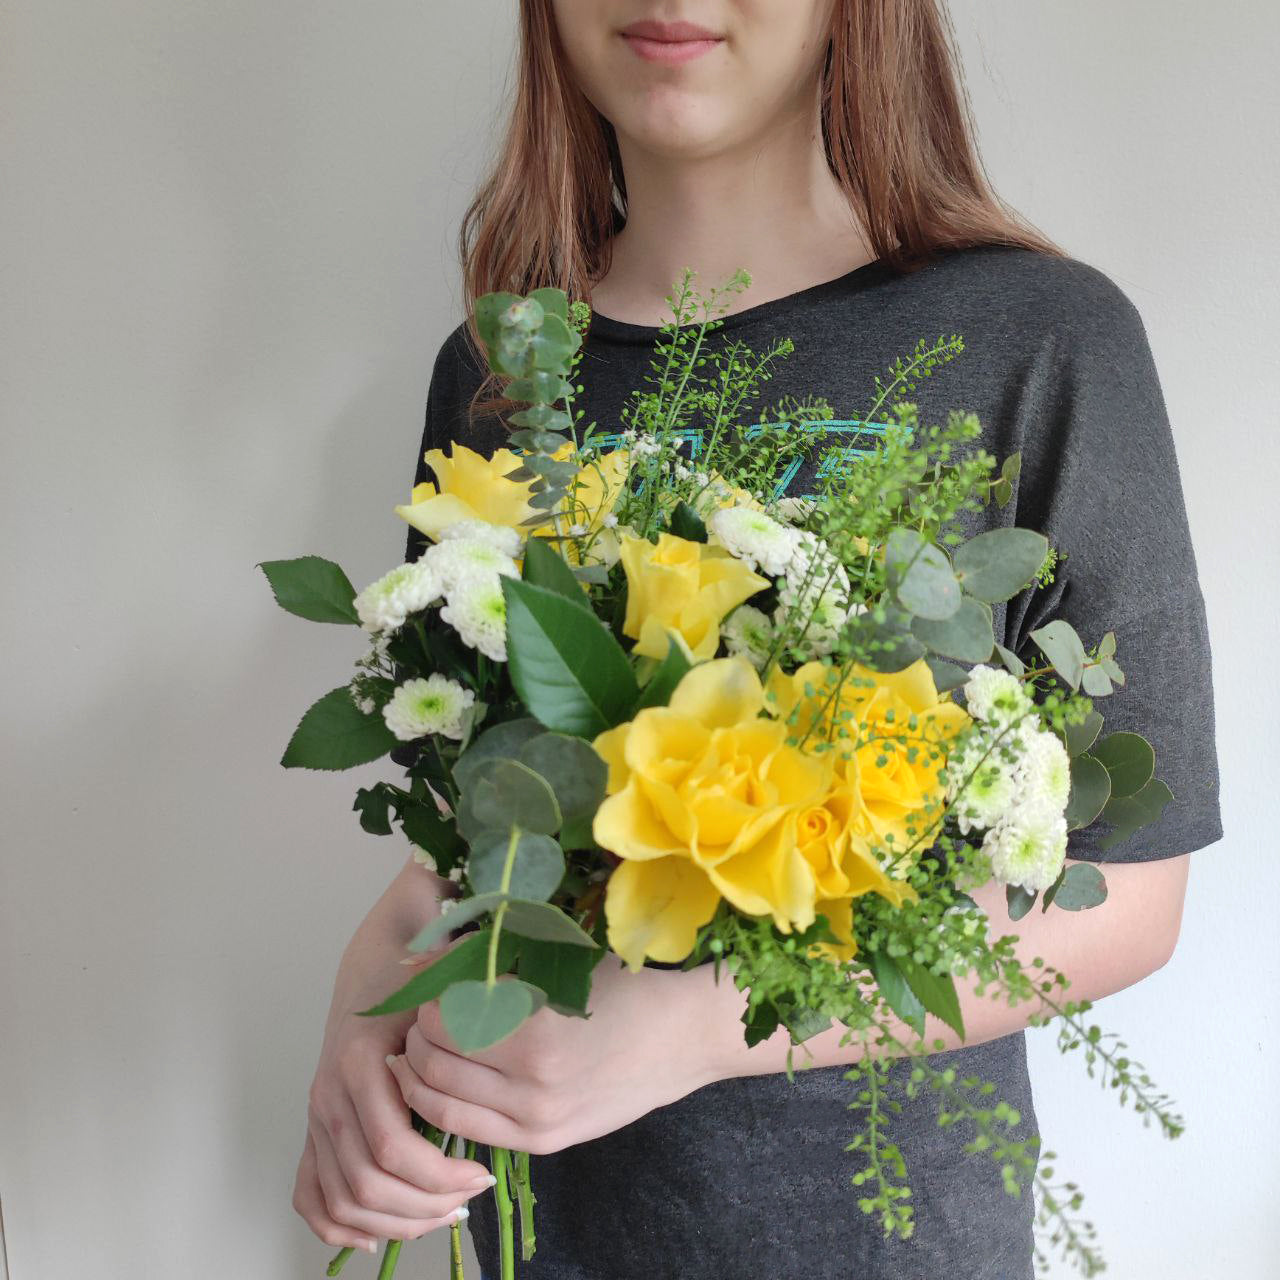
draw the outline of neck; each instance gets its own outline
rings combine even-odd
[[[874,259],[875,254],[857,223],[854,210],[826,163],[816,109],[779,122],[769,135],[708,156],[672,159],[619,132],[618,144],[628,189],[627,225],[613,238],[611,267],[592,291],[592,305],[602,314],[625,322],[656,326],[672,320],[671,306],[665,300],[686,266],[697,272],[692,286],[705,298],[741,267],[750,272],[751,286],[726,298],[722,314],[731,314],[845,274]]]

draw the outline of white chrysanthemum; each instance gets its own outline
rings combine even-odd
[[[411,855],[415,863],[425,866],[428,870],[435,871],[439,870],[433,854],[417,845],[410,842]]]
[[[967,711],[976,719],[995,725],[1007,725],[1019,719],[1031,709],[1032,701],[1019,679],[1005,670],[981,664],[972,669],[964,688]]]
[[[1004,884],[1019,885],[1028,891],[1037,892],[1046,889],[1056,880],[1064,865],[1067,843],[1067,826],[1062,813],[1029,805],[1017,807],[986,834],[982,847],[990,855],[994,877]]]
[[[796,531],[776,521],[764,513],[747,507],[735,506],[720,509],[711,514],[706,523],[711,540],[724,547],[753,571],[759,568],[763,573],[774,576],[784,573],[799,544],[799,536]]]
[[[953,812],[962,833],[966,834],[975,829],[989,829],[998,824],[1019,803],[1021,782],[1020,759],[1006,742],[996,742],[989,733],[975,733],[949,758],[947,799],[954,804]]]
[[[817,505],[813,499],[794,496],[789,496],[778,499],[775,509],[778,518],[782,521],[789,524],[801,524],[812,515]]]
[[[1070,756],[1058,736],[1047,730],[1039,729],[1022,734],[1022,757],[1019,767],[1019,781],[1020,803],[1060,813],[1065,810],[1071,791]]]
[[[447,541],[464,540],[483,542],[508,557],[514,558],[519,556],[525,540],[519,530],[479,519],[467,519],[456,522],[440,531],[437,541],[442,543]]]
[[[459,537],[433,545],[424,552],[423,558],[435,573],[445,594],[450,595],[462,584],[482,579],[496,580],[501,576],[518,576],[519,571],[514,559],[488,542],[474,538]]]
[[[808,605],[810,610],[821,599],[828,610],[848,600],[850,585],[846,570],[826,545],[811,532],[793,532],[796,540],[794,552],[785,568],[783,580],[779,588],[779,602],[788,610],[794,605]]]
[[[505,601],[499,576],[491,575],[463,581],[448,595],[446,605],[441,611],[441,618],[455,629],[464,643],[496,661],[506,661]]]
[[[767,615],[750,605],[744,604],[736,608],[722,624],[721,632],[730,656],[745,656],[758,671],[764,667],[774,642],[774,632],[772,624]]]
[[[431,565],[420,559],[396,567],[360,592],[354,599],[354,605],[363,629],[372,632],[393,631],[402,626],[409,615],[426,608],[442,595],[442,585]]]
[[[400,741],[410,741],[430,735],[438,735],[458,740],[462,738],[468,712],[475,702],[474,693],[441,674],[436,673],[424,678],[412,678],[396,688],[390,700],[383,708],[383,717],[389,729]]]

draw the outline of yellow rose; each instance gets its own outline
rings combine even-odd
[[[604,527],[604,520],[611,512],[624,491],[630,472],[630,456],[625,450],[615,450],[597,456],[580,468],[557,512],[556,528],[562,532],[573,526],[581,526],[585,531],[583,535],[549,540],[558,542],[561,553],[571,565],[585,560],[589,563],[615,564],[619,557],[619,538],[615,530]],[[571,455],[574,446],[565,444],[555,453],[556,460],[563,461]]]
[[[797,841],[799,815],[819,805],[830,789],[833,753],[810,756],[786,744],[786,725],[760,716],[765,700],[758,674],[744,658],[727,658],[696,665],[679,683],[667,707],[646,708],[631,721],[600,735],[593,744],[608,766],[608,795],[597,812],[592,830],[597,843],[622,859],[607,883],[605,906],[610,946],[634,971],[647,957],[674,963],[689,955],[699,927],[711,919],[722,896],[744,914],[772,917],[779,930],[803,929],[813,922],[817,880]]]
[[[817,662],[807,663],[790,676],[775,671],[770,683],[774,711],[788,724],[793,737],[835,741],[841,769],[851,777],[848,788],[851,830],[893,854],[914,848],[916,855],[928,848],[940,828],[945,788],[939,780],[952,740],[970,724],[970,716],[947,695],[939,695],[928,665],[922,658],[898,673],[882,673],[854,664],[842,682],[839,671]]]
[[[768,580],[752,572],[722,548],[692,542],[664,532],[655,544],[626,534],[620,541],[620,554],[628,582],[628,600],[622,632],[636,641],[635,653],[660,659],[666,656],[669,645],[668,631],[676,631],[696,661],[713,657],[719,644],[719,623],[735,607],[770,585]]]
[[[441,531],[462,520],[482,520],[493,524],[515,528],[535,513],[529,502],[530,494],[529,483],[507,480],[505,474],[521,466],[521,459],[508,449],[497,449],[489,460],[463,445],[453,443],[451,457],[437,449],[426,451],[424,461],[433,469],[438,485],[426,482],[413,487],[410,504],[395,507],[396,513],[433,541],[437,540]]]

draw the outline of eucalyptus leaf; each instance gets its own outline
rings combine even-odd
[[[1025,665],[1015,653],[997,642],[995,648],[1007,671],[1020,678],[1026,671]]]
[[[1008,914],[1011,921],[1017,921],[1024,917],[1032,909],[1037,897],[1036,892],[1030,891],[1019,885],[1008,884],[1006,888],[1006,898]]]
[[[483,929],[468,934],[418,972],[396,991],[374,1007],[358,1011],[359,1016],[372,1016],[406,1011],[438,998],[454,982],[485,977],[487,969],[491,930]],[[515,961],[525,940],[515,935],[502,934],[499,938],[496,964],[499,972],[506,972]]]
[[[477,767],[485,762],[502,757],[515,758],[528,740],[545,732],[544,727],[530,716],[494,725],[479,736],[453,766],[452,774],[456,785],[461,789],[468,786]]]
[[[1065,814],[1068,831],[1086,827],[1098,818],[1111,797],[1111,778],[1103,764],[1092,755],[1083,752],[1071,758],[1070,764],[1071,786]]]
[[[1030,638],[1044,654],[1064,681],[1074,690],[1079,688],[1087,656],[1080,638],[1072,626],[1063,619],[1055,619],[1045,626],[1030,633]]]
[[[1081,684],[1084,692],[1092,697],[1104,697],[1109,695],[1113,692],[1112,682],[1104,669],[1100,664],[1088,663],[1083,668]]]
[[[1108,891],[1104,876],[1096,866],[1086,862],[1074,862],[1065,868],[1061,884],[1052,902],[1062,910],[1076,911],[1096,907],[1106,900]]]
[[[545,902],[516,899],[508,899],[506,912],[503,917],[503,927],[525,936],[549,942],[565,943],[583,947],[596,948],[597,944],[580,926],[561,910]]]
[[[264,571],[278,605],[287,611],[308,620],[341,624],[359,624],[359,617],[354,606],[355,590],[344,572],[336,563],[317,556],[305,556],[296,559],[259,562],[258,567]]]
[[[468,980],[455,983],[444,992],[439,1001],[442,1023],[457,1047],[464,1055],[491,1047],[516,1030],[543,1002],[543,993],[518,979],[504,978],[491,984],[480,980]]]
[[[969,672],[964,668],[938,658],[930,656],[925,659],[933,675],[936,690],[939,694],[961,687],[969,678]]]
[[[334,771],[343,770],[370,762],[388,754],[400,742],[387,726],[380,710],[367,715],[354,705],[350,688],[344,685],[324,695],[308,709],[291,738],[281,760],[283,767]]]
[[[494,911],[507,898],[498,892],[448,900],[451,904],[447,911],[429,921],[407,945],[409,951],[425,951],[436,945],[454,929],[488,912]]]
[[[1135,795],[1111,799],[1101,815],[1104,821],[1114,824],[1116,829],[1099,842],[1099,849],[1107,850],[1130,837],[1140,829],[1157,821],[1166,805],[1173,800],[1172,792],[1162,781],[1153,778]]]
[[[952,617],[962,604],[960,587],[945,552],[914,529],[899,528],[892,530],[885,547],[885,564],[891,589],[901,605],[915,616],[939,621]]]
[[[514,759],[499,758],[482,762],[476,767],[460,797],[457,818],[458,831],[472,844],[484,829],[497,829],[505,833],[514,825],[528,832],[550,835],[557,831],[561,823],[561,813],[549,782],[526,764]]]
[[[1091,754],[1106,768],[1111,780],[1111,797],[1118,799],[1135,795],[1150,781],[1154,773],[1155,757],[1152,747],[1140,734],[1120,731],[1109,734],[1094,745]]]
[[[950,618],[939,622],[917,616],[912,623],[912,631],[916,638],[936,654],[961,661],[980,663],[987,661],[991,656],[995,643],[991,608],[985,602],[965,596],[959,608]]]
[[[981,533],[958,548],[954,554],[954,569],[966,593],[990,603],[1006,601],[1034,582],[1049,549],[1048,539],[1033,530],[1015,527],[1005,527]]]
[[[910,614],[895,605],[881,603],[864,613],[851,618],[846,626],[851,641],[859,652],[859,660],[872,670],[883,673],[893,673],[903,670],[925,655],[925,647],[912,633],[912,619]]]
[[[1081,723],[1064,725],[1063,731],[1065,742],[1069,755],[1074,756],[1088,750],[1097,739],[1104,722],[1103,716],[1092,709]]]
[[[472,889],[479,894],[503,892],[512,897],[540,901],[548,900],[558,889],[565,872],[565,858],[560,846],[551,836],[512,828],[508,831],[490,829],[479,832],[471,843],[471,851],[467,863],[467,876]],[[503,882],[509,857],[512,861],[509,882],[504,886]]]
[[[567,850],[592,847],[591,822],[605,794],[608,772],[606,764],[589,743],[580,738],[554,733],[545,733],[528,741],[521,750],[520,759],[531,767],[535,767],[553,789],[562,817],[562,844]]]

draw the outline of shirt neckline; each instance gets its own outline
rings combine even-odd
[[[720,332],[747,326],[767,319],[773,320],[786,315],[800,307],[848,292],[856,292],[871,286],[892,275],[894,271],[886,258],[877,258],[837,277],[717,318],[720,323]],[[642,325],[623,321],[593,311],[587,335],[615,342],[652,343],[661,331],[661,326]],[[697,327],[701,323],[700,319],[680,327],[685,330]]]

